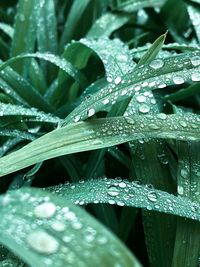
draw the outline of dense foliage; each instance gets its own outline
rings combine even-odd
[[[161,267],[200,267],[200,117],[200,0],[65,0],[0,0],[0,192],[0,266],[70,267],[138,267],[142,266]]]

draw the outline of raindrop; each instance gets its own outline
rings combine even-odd
[[[200,81],[200,73],[196,72],[197,73],[193,73],[191,76],[191,80],[194,81]]]
[[[55,238],[45,232],[41,230],[37,230],[29,234],[26,239],[27,243],[35,250],[38,252],[46,254],[50,254],[54,253],[58,250],[59,244]]]
[[[156,59],[152,61],[149,65],[151,68],[155,69],[159,69],[159,68],[163,67],[164,63],[161,59]]]
[[[200,64],[200,57],[199,56],[195,56],[191,58],[191,62],[193,66],[199,66]]]
[[[58,221],[54,221],[54,223],[53,221],[51,225],[52,229],[54,229],[56,231],[60,232],[64,231],[66,227],[64,223]]]
[[[109,99],[104,99],[103,102],[104,106],[105,105],[109,103]]]
[[[142,104],[141,106],[140,104],[139,111],[142,113],[148,113],[150,111],[150,107],[148,105],[144,104]]]
[[[121,77],[119,76],[117,77],[116,77],[114,81],[117,86],[121,81]]]
[[[139,103],[142,103],[146,101],[146,97],[142,95],[138,95],[136,98]]]
[[[95,109],[92,108],[88,110],[88,117],[90,117],[94,115],[95,113]]]
[[[119,189],[114,186],[110,186],[108,189],[108,193],[107,191],[108,195],[112,196],[116,196],[119,195]]]
[[[179,76],[175,76],[174,78],[173,76],[173,82],[178,85],[181,84],[185,83],[184,82],[184,79],[183,78]]]
[[[134,125],[136,123],[134,119],[130,117],[126,116],[124,117],[127,123],[131,125]]]
[[[22,14],[19,15],[19,20],[22,22],[26,21],[25,20],[25,16]]]
[[[157,115],[157,119],[158,118],[162,120],[165,120],[167,117],[168,116],[164,113],[160,113]]]
[[[120,188],[125,188],[126,187],[126,183],[122,182],[120,182],[119,185]]]
[[[80,120],[80,116],[78,115],[74,118],[74,122],[78,122]]]
[[[52,203],[51,202],[48,202],[41,204],[35,207],[34,212],[35,216],[38,218],[48,218],[52,217],[56,210],[56,206]]]
[[[150,201],[152,202],[156,202],[157,200],[157,196],[155,192],[154,191],[150,191],[147,196]]]

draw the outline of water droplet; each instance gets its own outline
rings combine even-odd
[[[183,127],[187,127],[187,123],[184,121],[179,121],[179,124]]]
[[[125,188],[126,187],[126,183],[122,182],[120,182],[119,185],[120,188]]]
[[[34,212],[35,216],[38,218],[48,218],[52,217],[56,210],[56,206],[52,203],[50,202],[46,202],[44,203],[39,205],[35,207]]]
[[[104,106],[105,105],[109,103],[109,99],[104,99],[103,102]]]
[[[27,242],[31,247],[32,248],[38,252],[46,254],[50,254],[54,253],[58,250],[59,244],[57,240],[53,237],[45,232],[41,230],[37,230],[29,234],[26,239]]]
[[[112,81],[112,77],[108,76],[107,79],[107,80],[110,84]]]
[[[114,81],[117,86],[121,81],[121,77],[119,76],[117,77],[116,77]]]
[[[150,191],[147,196],[150,201],[152,202],[156,202],[157,200],[157,196],[155,192],[154,191]]]
[[[116,196],[119,195],[119,189],[118,188],[114,186],[110,186],[108,189],[108,193],[107,191],[108,195],[112,196]]]
[[[54,221],[54,223],[53,221],[51,225],[52,229],[54,229],[56,231],[60,232],[64,231],[66,227],[64,223],[58,221]]]
[[[191,76],[191,80],[194,81],[200,81],[200,73],[196,72],[197,73],[193,73]]]
[[[88,117],[90,117],[94,115],[95,113],[95,109],[92,108],[88,110]]]
[[[178,194],[183,195],[184,191],[184,188],[181,186],[179,184],[177,188]]]
[[[74,118],[74,122],[78,122],[80,120],[80,116],[78,115]]]
[[[157,119],[158,118],[162,120],[165,120],[167,117],[168,116],[164,113],[160,113],[157,115]]]
[[[184,79],[183,78],[179,76],[175,76],[174,78],[173,76],[173,82],[178,85],[181,84],[185,83],[184,82]]]
[[[159,69],[159,68],[163,67],[164,63],[161,59],[156,59],[152,61],[149,65],[151,68],[155,69]]]
[[[142,95],[138,95],[136,98],[139,103],[142,103],[146,101],[146,97]]]
[[[200,57],[199,56],[195,56],[191,58],[191,62],[193,66],[199,66],[200,64]]]
[[[124,117],[127,123],[131,125],[134,125],[136,123],[134,119],[130,117],[126,116]]]
[[[25,20],[25,16],[22,14],[19,15],[19,20],[22,22],[26,21]]]
[[[140,104],[139,111],[142,113],[148,113],[150,111],[150,107],[148,105],[144,104],[142,104],[141,106]]]

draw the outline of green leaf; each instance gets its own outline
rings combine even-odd
[[[63,58],[60,58],[60,57],[50,53],[45,53],[35,52],[37,53],[32,53],[22,54],[15,57],[11,58],[5,62],[3,62],[0,66],[0,70],[2,70],[4,69],[11,64],[17,61],[21,61],[22,59],[31,58],[35,58],[42,59],[51,63],[55,65],[71,76],[77,81],[80,82],[80,79],[78,73],[77,75],[77,71],[72,64]]]
[[[150,7],[158,7],[164,4],[165,0],[110,0],[111,6],[113,10],[125,11],[126,12],[131,12],[139,10],[143,8]]]
[[[18,2],[17,13],[15,18],[14,33],[12,44],[11,53],[12,57],[14,57],[22,53],[29,52],[33,52],[36,36],[36,27],[38,15],[38,11],[40,10],[40,4],[41,3],[36,0],[28,0],[30,1],[19,0]],[[27,62],[20,63],[19,62],[15,65],[14,69],[21,74],[24,70],[26,63]]]
[[[75,0],[72,5],[68,16],[64,26],[64,30],[61,37],[60,42],[60,51],[62,52],[65,45],[70,41],[71,41],[73,33],[79,21],[79,20],[87,7],[90,1],[88,0],[81,1],[79,0]]]
[[[73,184],[69,184],[51,187],[46,189],[51,191],[49,192],[53,192],[57,195],[63,196],[67,200],[77,204],[84,205],[91,203],[108,203],[111,205],[126,206],[143,208],[152,211],[156,211],[188,218],[195,220],[200,221],[200,214],[198,211],[200,206],[197,202],[193,202],[187,198],[182,197],[173,195],[163,191],[155,189],[146,185],[141,185],[136,182],[131,182],[124,180],[120,179],[107,179],[103,179],[91,180]]]
[[[61,120],[57,117],[52,114],[47,114],[36,109],[32,108],[26,108],[22,106],[17,105],[0,103],[0,116],[15,116],[19,115],[27,117],[31,117],[29,118],[30,122],[33,118],[34,121],[43,122],[47,122],[55,124],[59,123]]]
[[[31,266],[36,266],[40,267],[49,266],[56,266],[60,267],[65,266],[112,266],[119,264],[123,266],[132,266],[137,267],[141,266],[134,257],[124,245],[98,222],[83,210],[66,201],[66,199],[61,197],[51,195],[41,190],[30,188],[22,189],[10,192],[0,198],[1,208],[0,212],[2,220],[0,227],[1,231],[0,242]]]
[[[41,137],[17,151],[10,154],[10,155],[0,158],[0,176],[16,171],[44,160],[68,154],[85,151],[93,150],[123,143],[144,138],[155,138],[183,140],[200,140],[200,135],[199,131],[200,123],[200,119],[198,115],[188,113],[179,115],[168,115],[161,113],[156,115],[120,117],[99,119],[83,122],[71,124],[61,128],[59,128]]]
[[[5,33],[11,38],[13,37],[14,30],[9,24],[3,23],[1,21],[0,26],[0,30],[1,30]]]
[[[178,168],[178,179],[177,190],[180,195],[186,197],[192,201],[196,201],[196,203],[200,204],[200,196],[199,198],[200,190],[200,185],[199,178],[200,170],[199,165],[200,157],[198,152],[200,147],[200,142],[192,142],[188,143],[184,142],[177,142],[179,163]],[[189,220],[185,220],[179,219],[177,222],[177,228],[175,242],[173,260],[173,267],[177,266],[181,266],[185,267],[189,265],[196,267],[198,264],[198,259],[200,251],[200,239],[198,234],[200,230],[200,224]],[[181,257],[177,255],[182,255]]]
[[[126,14],[121,14],[108,12],[100,17],[92,26],[92,27],[87,34],[87,38],[91,38],[108,37],[110,36],[112,32],[123,26],[125,24],[130,20],[130,16]],[[109,28],[108,26],[109,23]]]
[[[139,66],[150,63],[151,61],[155,59],[157,55],[160,51],[161,50],[166,38],[167,33],[164,34],[157,38],[148,50],[139,61],[137,65],[138,66]]]
[[[171,85],[177,85],[182,84],[188,82],[195,82],[200,80],[200,74],[199,70],[200,60],[200,52],[194,53],[187,53],[164,59],[157,59],[153,61],[148,65],[143,65],[136,69],[132,72],[122,76],[118,76],[111,82],[97,92],[93,94],[90,98],[81,103],[64,121],[64,125],[72,121],[72,120],[76,122],[90,117],[107,106],[123,100],[140,92],[162,88]],[[147,109],[149,111],[150,107],[144,105],[141,109],[141,113],[147,113]]]

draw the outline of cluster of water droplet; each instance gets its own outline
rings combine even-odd
[[[137,182],[130,182],[126,180],[122,180],[121,178],[115,179],[111,179],[103,178],[103,179],[84,181],[80,182],[76,184],[69,184],[53,187],[48,189],[56,194],[61,195],[66,197],[73,202],[80,205],[91,203],[108,203],[112,205],[114,204],[120,206],[130,206],[144,208],[148,210],[156,210],[167,213],[174,214],[181,216],[189,217],[195,219],[200,220],[199,216],[196,212],[197,207],[200,208],[197,204],[189,201],[180,197],[177,197],[168,193],[157,190],[151,185],[142,185]],[[181,209],[182,205],[185,209]],[[194,212],[194,206],[196,207]]]

